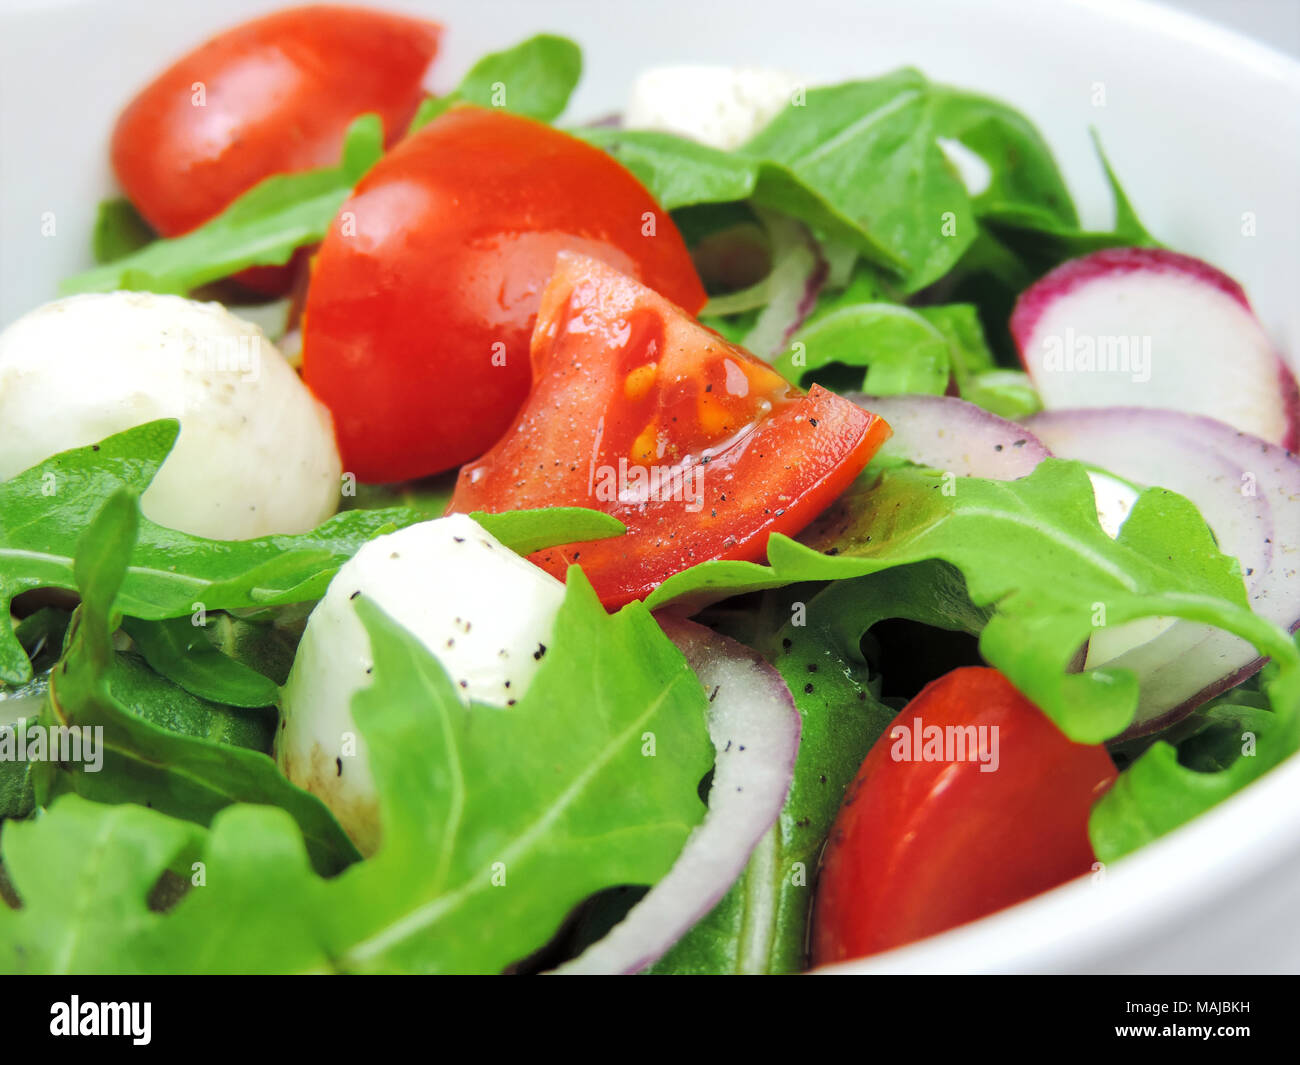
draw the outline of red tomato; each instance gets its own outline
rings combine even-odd
[[[960,668],[929,684],[906,707],[871,749],[845,798],[824,853],[814,912],[813,961],[824,964],[887,950],[985,916],[1090,871],[1095,860],[1086,830],[1091,806],[1116,779],[1116,770],[1104,747],[1072,743],[998,671],[984,667]],[[945,749],[924,747],[940,731],[973,727],[962,735],[967,745],[963,758],[954,732]]]
[[[513,425],[484,459],[462,469],[449,512],[496,511],[553,506],[585,506],[615,515],[628,527],[624,536],[538,552],[532,559],[561,578],[573,561],[581,565],[604,604],[613,607],[647,595],[668,576],[706,559],[761,559],[771,532],[796,533],[826,507],[857,475],[890,433],[882,419],[817,386],[806,396],[761,361],[700,325],[668,300],[603,263],[578,255],[562,254],[542,299],[532,343],[533,389]]]
[[[505,112],[466,106],[453,108],[397,147],[364,178],[322,245],[309,290],[304,337],[304,377],[332,412],[345,469],[364,481],[394,481],[443,471],[483,454],[509,425],[529,389],[528,345],[541,295],[561,249],[577,250],[623,269],[696,312],[706,297],[675,224],[628,171],[605,153],[546,125]]]
[[[219,213],[237,196],[272,174],[338,164],[347,125],[362,113],[379,112],[390,143],[403,134],[422,96],[421,80],[436,51],[441,28],[434,23],[357,8],[323,5],[290,9],[240,25],[209,40],[164,71],[131,102],[119,118],[110,143],[112,164],[126,195],[156,230],[166,236],[188,231]]]

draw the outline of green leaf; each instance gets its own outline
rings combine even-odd
[[[1034,276],[1040,276],[1066,261],[1095,251],[1113,247],[1142,246],[1159,246],[1159,242],[1145,229],[1121,186],[1094,130],[1094,145],[1103,168],[1115,202],[1115,225],[1110,231],[1088,231],[1046,215],[1040,211],[1009,206],[989,213],[986,220],[998,239],[1023,261]]]
[[[652,883],[666,872],[704,812],[697,786],[714,757],[705,726],[706,694],[684,660],[639,603],[609,616],[576,567],[570,577],[552,645],[528,691],[511,710],[461,704],[447,675],[423,645],[364,599],[356,603],[374,652],[373,686],[357,695],[353,710],[370,752],[384,827],[380,851],[328,881],[311,873],[299,833],[284,811],[239,805],[218,813],[194,858],[203,861],[207,886],[191,889],[166,915],[148,912],[146,894],[165,869],[192,856],[191,829],[150,811],[97,807],[64,797],[42,818],[5,828],[2,857],[25,908],[0,911],[0,969],[29,972],[497,972],[546,943],[575,904],[603,888],[626,883]],[[104,906],[68,905],[69,891],[99,880],[114,896]],[[48,906],[40,894],[52,875],[68,886]],[[647,731],[655,736],[655,757],[642,755]],[[111,846],[87,846],[101,835]]]
[[[562,114],[582,74],[582,54],[579,46],[567,38],[541,33],[511,48],[485,56],[474,65],[453,92],[444,97],[425,99],[408,128],[408,135],[415,133],[456,103],[464,102],[486,107],[497,107],[544,122],[551,122]]]
[[[119,608],[129,616],[153,620],[185,616],[200,608],[210,611],[298,602],[318,598],[339,566],[375,535],[419,520],[419,514],[400,509],[351,511],[330,519],[312,532],[232,542],[208,540],[164,528],[145,519],[122,586]],[[72,564],[79,538],[108,500],[123,487],[143,493],[172,447],[179,429],[175,420],[162,420],[124,431],[94,445],[64,452],[0,484],[0,607],[6,608],[13,597],[32,588],[53,587],[76,590]],[[0,625],[0,682],[21,683],[31,675],[30,662],[10,630]]]
[[[152,242],[129,255],[65,280],[59,288],[63,294],[136,290],[183,294],[252,266],[285,264],[298,247],[321,241],[355,183],[382,155],[382,127],[377,114],[358,117],[346,133],[341,166],[268,177],[233,201],[222,213],[185,235]]]
[[[158,673],[140,655],[118,652],[108,674],[109,689],[121,706],[146,721],[172,732],[267,754],[271,753],[276,721],[274,714],[256,713],[195,695]]]
[[[146,967],[149,959],[135,954],[135,945],[164,920],[144,902],[165,870],[183,858],[194,856],[204,832],[198,827],[134,805],[110,807],[67,796],[40,820],[6,824],[2,838],[4,864],[24,908],[16,911],[0,906],[0,973],[80,973],[105,970],[104,959],[113,958],[119,972],[134,972]]]
[[[1155,742],[1128,767],[1093,809],[1089,823],[1089,836],[1099,861],[1113,862],[1189,821],[1245,787],[1287,759],[1300,754],[1300,653],[1288,639],[1289,646],[1270,648],[1274,661],[1265,668],[1264,688],[1271,710],[1250,706],[1219,705],[1201,712],[1201,729],[1177,746],[1162,740]]]
[[[719,904],[653,967],[655,973],[794,973],[806,968],[806,931],[819,856],[846,789],[872,744],[896,714],[894,710],[880,702],[868,680],[866,664],[858,649],[859,638],[872,621],[864,617],[853,623],[872,598],[864,594],[863,579],[832,585],[806,602],[806,617],[794,615],[792,599],[801,592],[766,597],[758,613],[746,612],[744,627],[734,634],[750,643],[775,665],[787,682],[804,723],[790,792],[778,822],[762,840],[742,876]]]
[[[967,379],[962,388],[962,398],[1006,419],[1013,421],[1021,421],[1042,409],[1041,400],[1028,375],[1023,371],[996,369],[978,373]]]
[[[1159,244],[1145,228],[1121,185],[1115,172],[1102,146],[1099,134],[1095,128],[1090,131],[1097,154],[1103,166],[1115,205],[1115,217],[1114,230],[1117,235],[1133,245],[1150,246]]]
[[[996,361],[986,339],[977,308],[971,304],[953,304],[915,307],[915,312],[938,330],[947,339],[954,373],[959,384],[970,379],[975,374],[995,368]]]
[[[1205,522],[1187,500],[1163,489],[1149,489],[1137,500],[1118,540],[1111,540],[1098,524],[1091,482],[1083,465],[1049,458],[1026,478],[1008,482],[954,477],[909,466],[886,470],[866,490],[848,492],[804,533],[800,542],[776,534],[768,541],[769,566],[743,562],[711,561],[669,578],[647,601],[656,608],[684,595],[715,597],[800,581],[854,577],[933,559],[945,560],[963,574],[972,604],[994,611],[979,640],[982,654],[1077,742],[1097,743],[1120,733],[1130,721],[1137,704],[1137,678],[1128,670],[1098,669],[1079,674],[1070,671],[1076,653],[1089,637],[1100,609],[1108,626],[1146,616],[1171,616],[1209,623],[1246,638],[1266,654],[1290,652],[1291,644],[1277,629],[1249,611],[1237,561],[1219,552]]]
[[[111,496],[79,541],[74,576],[83,602],[74,617],[63,659],[52,675],[48,699],[39,723],[48,727],[76,728],[95,737],[103,764],[42,762],[34,768],[36,802],[46,806],[54,796],[70,790],[96,801],[148,805],[199,824],[208,823],[219,810],[235,802],[252,802],[280,806],[298,822],[316,867],[334,873],[359,855],[324,806],[317,799],[290,784],[267,755],[194,736],[175,733],[127,710],[112,689],[121,674],[112,642],[119,591],[129,571],[129,561],[139,525],[138,496],[124,488]]]
[[[669,133],[591,127],[571,131],[574,135],[610,152],[641,181],[659,204],[670,211],[694,205],[748,201],[757,206],[781,212],[807,224],[812,229],[854,247],[871,260],[889,269],[901,269],[904,263],[870,231],[785,166],[744,152],[728,153]]]
[[[949,342],[943,333],[915,311],[897,304],[869,303],[833,311],[797,333],[788,352],[777,359],[774,367],[788,379],[800,383],[821,379],[817,371],[833,364],[851,367],[866,367],[866,374],[852,386],[874,395],[909,393],[943,394],[949,384],[951,361]]]
[[[191,617],[153,621],[125,618],[122,626],[151,668],[185,690],[204,699],[229,706],[245,708],[272,707],[278,700],[279,688],[276,683],[259,672],[222,653],[204,633],[202,625],[196,625]]]
[[[157,236],[131,203],[124,198],[100,201],[92,234],[92,252],[97,263],[102,264],[113,262],[129,255],[155,240]]]
[[[547,547],[624,535],[626,526],[611,515],[580,507],[550,507],[529,510],[494,513],[473,512],[469,516],[516,554],[526,555]]]
[[[1067,188],[1048,145],[1030,121],[1018,111],[994,99],[954,88],[933,86],[934,127],[939,136],[955,140],[982,159],[990,170],[989,184],[971,200],[979,216],[1011,210],[1031,211],[1067,226],[1077,225],[1077,216]]]
[[[915,70],[903,69],[873,80],[848,82],[809,90],[801,106],[787,108],[741,149],[745,154],[783,165],[803,183],[866,232],[902,266],[906,292],[914,292],[947,274],[974,238],[977,228],[971,200],[960,178],[938,144],[945,96]]]
[[[418,513],[421,520],[432,520],[444,514],[454,492],[457,478],[457,470],[445,474],[413,481],[389,484],[372,484],[358,483],[352,492],[343,496],[342,510],[369,510],[399,507]]]

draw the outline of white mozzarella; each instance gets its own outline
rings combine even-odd
[[[17,320],[0,335],[0,479],[8,478],[62,450],[85,445],[157,418],[178,418],[182,427],[175,447],[141,501],[145,515],[165,526],[219,540],[308,531],[336,511],[339,496],[341,468],[329,416],[262,331],[214,303],[200,303],[177,296],[118,292],[75,296],[48,303]]]
[[[728,151],[738,147],[765,127],[790,101],[802,82],[789,73],[767,69],[699,65],[650,68],[636,79],[623,119],[627,128],[659,130],[673,133]]]
[[[375,788],[364,743],[352,717],[352,697],[370,683],[371,646],[352,599],[363,596],[416,636],[442,664],[463,700],[507,708],[527,690],[548,648],[565,588],[559,581],[505,547],[468,516],[452,515],[406,528],[367,543],[336,575],[309,619],[282,698],[282,724],[276,740],[276,760],[290,780],[323,799],[361,850],[368,855],[377,847],[380,836]]]

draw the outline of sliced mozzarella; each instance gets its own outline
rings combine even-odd
[[[801,81],[789,73],[767,69],[697,65],[649,68],[637,78],[623,120],[627,128],[659,130],[674,133],[723,150],[732,150],[749,140],[789,104]]]
[[[466,515],[451,515],[376,538],[340,569],[308,621],[282,700],[282,726],[276,741],[276,760],[289,779],[322,799],[365,854],[376,849],[380,836],[376,794],[364,743],[352,718],[352,697],[368,684],[372,660],[369,639],[351,601],[362,595],[419,638],[446,670],[463,699],[507,708],[526,691],[548,647],[565,588],[559,581],[511,551]]]
[[[146,515],[165,526],[221,540],[310,530],[336,511],[341,470],[329,417],[262,331],[213,303],[199,303],[176,296],[121,292],[76,296],[51,302],[25,315],[0,334],[0,479],[8,478],[58,452],[94,443],[113,434],[158,418],[178,418],[182,426],[176,446],[141,501]]]

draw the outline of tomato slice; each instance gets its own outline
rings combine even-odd
[[[872,748],[845,797],[824,854],[814,910],[813,961],[824,964],[876,953],[946,930],[995,912],[1090,871],[1095,860],[1086,830],[1090,809],[1116,779],[1116,770],[1104,747],[1072,743],[996,669],[966,666],[931,683],[911,701]]]
[[[500,111],[461,105],[445,113],[383,158],[361,182],[321,247],[309,290],[304,337],[304,377],[315,393],[331,408],[345,468],[364,481],[403,480],[436,473],[482,455],[505,431],[529,392],[529,342],[541,296],[560,250],[575,250],[608,261],[695,312],[706,298],[687,250],[672,221],[630,173],[607,154],[543,123]]]
[[[360,114],[378,112],[390,144],[403,134],[422,96],[422,78],[436,51],[441,30],[436,23],[358,8],[319,5],[290,9],[241,24],[214,37],[173,64],[136,96],[119,117],[110,142],[112,166],[127,196],[151,225],[164,236],[186,232],[217,214],[240,194],[272,174],[337,164],[348,124]],[[253,277],[274,276],[263,270]]]
[[[603,602],[611,608],[647,595],[669,575],[709,559],[757,559],[763,557],[770,532],[797,533],[853,480],[890,433],[885,421],[819,387],[804,395],[763,362],[704,327],[666,299],[601,262],[575,254],[562,254],[542,299],[531,350],[534,382],[528,401],[504,436],[482,460],[462,468],[449,510],[463,512],[579,505],[611,513],[628,527],[624,536],[538,552],[532,559],[560,578],[574,561],[583,568]]]

